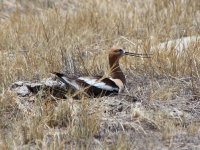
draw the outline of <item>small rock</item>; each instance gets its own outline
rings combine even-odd
[[[50,87],[58,87],[65,88],[65,84],[63,82],[59,82],[55,80],[50,79],[52,78],[46,78],[48,79],[44,79],[40,82],[43,84],[44,82],[45,86]]]
[[[17,90],[17,94],[21,96],[25,96],[30,94],[30,91],[27,86],[23,86],[21,87]]]
[[[31,84],[31,82],[27,81],[20,81],[13,83],[9,88],[9,90],[12,90],[14,88],[20,87],[24,85],[25,84]]]

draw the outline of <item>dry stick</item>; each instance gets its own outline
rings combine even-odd
[[[66,65],[67,63],[66,57],[64,57],[64,52],[62,48],[60,46],[61,56],[62,63]],[[65,53],[65,55],[66,55],[66,54]]]
[[[120,37],[124,39],[135,46],[137,45],[135,44],[123,36]]]
[[[81,60],[82,66],[83,64],[84,69],[89,76],[89,72],[85,65],[83,58],[82,59],[81,54],[79,46],[77,46],[78,51],[79,53],[79,57]]]
[[[139,131],[140,128],[146,136],[147,134],[141,125],[137,125],[135,122],[138,122],[140,124],[140,122],[141,121],[137,120],[136,121],[128,123],[135,129],[135,130]],[[136,129],[137,126],[139,129]],[[124,123],[128,124],[127,122]],[[135,124],[136,127],[134,127]],[[140,120],[141,120],[141,119],[140,118]]]
[[[193,84],[182,79],[180,79],[171,75],[168,75],[169,77],[177,80],[183,82],[189,86]],[[191,76],[191,78],[192,78],[192,77]]]
[[[43,22],[42,21],[43,20],[41,20],[43,28],[46,40],[44,41],[48,43],[47,44],[49,43],[49,39],[47,35],[45,27]],[[41,19],[41,18],[40,17],[40,19]]]
[[[122,124],[119,120],[116,120],[121,126],[124,133],[125,130]]]
[[[193,13],[194,11],[194,16],[196,17],[194,17],[197,24],[197,28],[200,29],[200,24],[197,19],[196,10],[194,9]]]
[[[143,116],[146,120],[147,118],[147,120],[155,125],[156,125],[156,126],[160,131],[161,128],[155,121],[151,120],[148,118]]]
[[[170,150],[173,143],[173,135],[170,140],[169,148]]]

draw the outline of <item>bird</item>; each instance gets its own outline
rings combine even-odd
[[[109,52],[108,59],[109,57],[109,63],[111,70],[111,77],[106,78],[102,76],[89,76],[75,77],[71,77],[67,75],[60,73],[56,72],[52,73],[54,74],[64,83],[69,87],[76,90],[82,90],[83,93],[93,97],[102,96],[108,96],[114,94],[120,94],[124,92],[126,85],[126,80],[125,76],[120,67],[119,62],[120,58],[126,55],[132,56],[139,57],[142,55],[146,55],[148,59],[148,55],[152,55],[150,54],[141,54],[128,52],[124,51],[122,47],[118,46],[113,46]]]

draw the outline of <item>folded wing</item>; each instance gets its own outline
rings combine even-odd
[[[63,82],[68,86],[71,86],[78,90],[80,90],[85,88],[87,88],[83,91],[90,95],[95,96],[101,95],[104,96],[104,95],[107,96],[113,93],[118,93],[119,89],[119,88],[116,83],[108,78],[103,78],[102,80],[102,76],[88,76],[76,78],[77,77],[69,77],[63,74],[57,73],[55,73],[60,79]]]

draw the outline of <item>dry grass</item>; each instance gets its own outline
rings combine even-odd
[[[192,36],[198,37],[200,33],[200,2],[196,0],[191,1],[187,0],[163,1],[155,0],[139,1],[106,0],[100,1],[94,0],[77,1],[55,1],[57,2],[39,0],[35,1],[23,0],[19,1],[9,0],[0,3],[1,14],[0,19],[0,84],[0,148],[5,149],[104,149],[155,149],[168,148],[172,149],[183,148],[200,149],[199,131],[200,111],[199,99],[200,82],[199,78],[200,68],[200,41],[197,37],[189,46],[185,44],[180,51],[179,43],[173,42],[170,48],[164,47],[159,47],[160,43]],[[51,76],[50,71],[60,71],[80,75],[109,75],[109,69],[107,55],[109,49],[114,45],[120,45],[128,52],[153,53],[153,59],[147,59],[124,57],[120,62],[123,70],[127,76],[127,88],[130,96],[117,96],[92,99],[83,96],[81,100],[74,100],[69,97],[67,100],[59,100],[51,96],[43,97],[41,93],[30,97],[19,97],[7,89],[13,82],[21,80],[40,81],[45,77]],[[137,96],[141,102],[131,102],[132,96]]]

